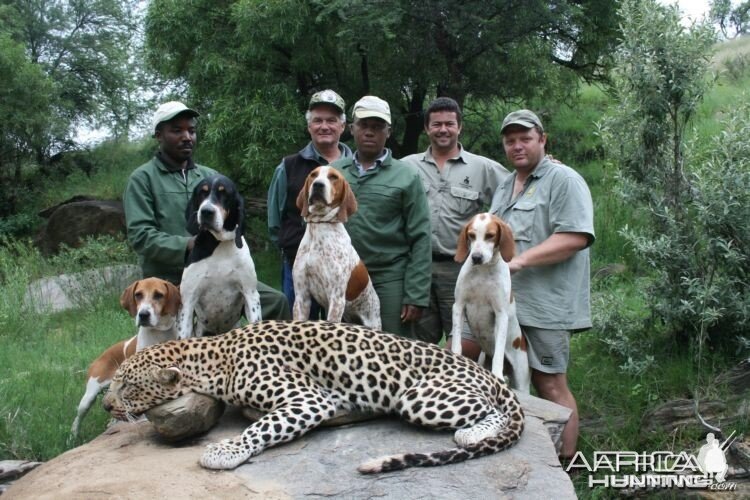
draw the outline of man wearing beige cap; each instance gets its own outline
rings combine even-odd
[[[589,273],[589,246],[594,242],[593,207],[591,196],[585,181],[575,170],[545,156],[546,135],[539,117],[530,110],[519,110],[509,114],[503,121],[501,132],[505,154],[515,170],[498,188],[493,198],[491,210],[509,224],[514,234],[517,254],[509,264],[512,275],[512,288],[516,299],[518,320],[528,341],[529,364],[532,370],[532,382],[540,396],[572,409],[572,414],[562,434],[561,457],[568,458],[575,454],[578,434],[578,417],[576,401],[568,386],[566,373],[569,360],[570,334],[591,328]]]
[[[319,166],[330,164],[340,158],[349,158],[353,154],[347,145],[339,141],[346,125],[345,102],[334,90],[324,90],[314,94],[311,98],[305,116],[311,141],[298,153],[285,157],[276,168],[268,190],[268,206],[267,210],[268,228],[271,239],[280,248],[282,259],[282,290],[292,308],[295,298],[292,270],[298,248],[305,231],[304,223],[299,210],[296,205],[296,198],[310,172]],[[320,312],[320,306],[313,300],[310,312],[310,319],[318,319]]]
[[[153,116],[151,128],[159,145],[157,153],[148,162],[134,170],[129,179],[123,198],[128,240],[138,255],[144,277],[158,277],[179,285],[181,280],[186,252],[193,247],[194,239],[186,230],[185,211],[194,188],[202,179],[218,173],[211,168],[196,164],[192,157],[196,142],[196,119],[200,114],[177,101],[170,101],[159,106]],[[291,319],[289,306],[283,294],[258,281],[258,290],[261,298],[262,314],[263,319]]]
[[[332,165],[341,171],[351,186],[358,203],[358,210],[345,225],[353,244],[366,266],[380,301],[383,330],[414,338],[414,324],[429,301],[431,252],[429,212],[423,184],[416,168],[393,158],[390,150],[384,146],[390,134],[391,120],[390,108],[387,102],[375,96],[365,96],[354,105],[351,129],[357,148],[354,157],[337,161]]]

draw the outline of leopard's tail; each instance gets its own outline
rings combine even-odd
[[[523,413],[518,401],[515,397],[504,405],[509,419],[507,425],[496,435],[482,440],[474,444],[431,453],[406,453],[381,457],[373,459],[361,464],[358,468],[359,473],[370,474],[400,470],[411,467],[421,467],[438,466],[456,463],[500,452],[511,447],[518,442],[523,431],[524,425]]]

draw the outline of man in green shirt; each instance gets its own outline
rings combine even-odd
[[[152,119],[152,129],[160,147],[154,157],[131,174],[123,197],[128,239],[138,255],[144,277],[157,277],[168,280],[175,284],[180,284],[186,254],[193,246],[195,238],[190,236],[186,229],[185,212],[194,187],[204,178],[218,173],[211,168],[194,163],[192,157],[196,142],[196,119],[199,113],[176,101],[170,101],[159,106]],[[291,319],[289,305],[283,294],[258,281],[263,319]]]
[[[551,161],[545,154],[546,135],[539,117],[529,110],[520,110],[509,114],[504,120],[501,131],[503,144],[508,160],[515,170],[498,188],[493,198],[491,211],[507,222],[513,230],[517,254],[509,264],[512,277],[512,290],[516,299],[518,320],[528,341],[529,364],[532,370],[532,383],[541,397],[570,408],[572,414],[562,433],[561,457],[572,457],[575,453],[578,434],[578,417],[576,400],[568,388],[566,373],[569,357],[570,333],[590,328],[589,246],[594,242],[593,205],[590,193],[585,181],[575,170],[560,163]]]
[[[418,172],[413,166],[395,159],[385,144],[390,134],[391,118],[388,102],[374,96],[365,96],[354,105],[351,129],[357,148],[354,157],[336,161],[332,165],[342,172],[352,189],[358,202],[358,211],[348,220],[346,227],[355,248],[365,264],[380,301],[383,330],[414,338],[414,323],[421,315],[429,300],[431,252],[429,211],[423,185]]]

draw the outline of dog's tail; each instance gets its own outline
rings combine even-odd
[[[436,452],[428,453],[407,453],[380,457],[361,464],[358,468],[359,473],[370,474],[400,470],[411,467],[425,467],[446,465],[476,458],[500,452],[511,447],[518,442],[524,428],[524,417],[522,408],[515,395],[510,391],[511,397],[497,402],[504,425],[496,435],[483,439],[476,443]]]

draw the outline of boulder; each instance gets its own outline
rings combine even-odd
[[[40,314],[90,306],[91,302],[109,294],[119,295],[128,286],[134,281],[141,278],[141,270],[139,266],[126,264],[39,279],[28,285],[24,297],[24,307],[31,309]]]
[[[394,418],[384,417],[344,426],[318,428],[298,439],[269,449],[232,471],[212,471],[201,468],[197,462],[206,444],[240,433],[248,424],[238,409],[231,406],[221,418],[218,425],[207,434],[175,446],[162,439],[151,422],[117,423],[93,441],[63,454],[37,468],[15,482],[3,496],[3,500],[77,498],[95,499],[124,498],[247,498],[270,499],[317,497],[404,499],[409,498],[541,498],[576,499],[572,483],[560,464],[543,419],[552,414],[557,421],[568,417],[569,410],[536,398],[526,397],[521,399],[527,416],[525,431],[517,445],[501,453],[442,467],[420,468],[369,476],[358,474],[357,465],[373,457],[407,451],[427,452],[453,447],[452,432],[437,432],[415,427]]]
[[[59,205],[50,213],[47,222],[34,240],[43,253],[50,254],[57,252],[62,244],[72,247],[79,247],[86,236],[101,235],[121,236],[125,234],[125,217],[122,202],[105,200],[88,200],[76,201]]]

